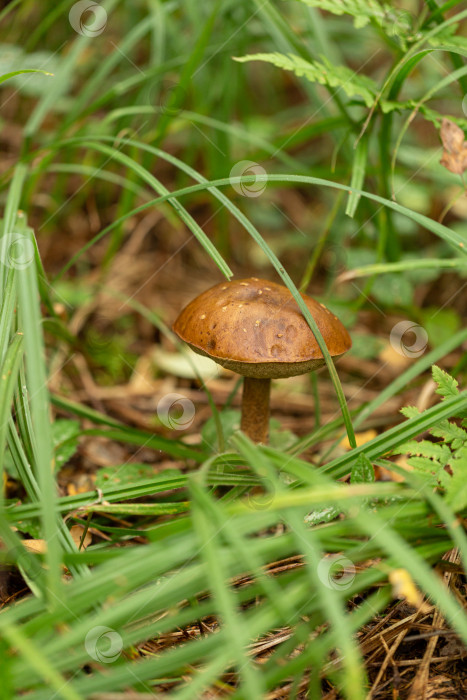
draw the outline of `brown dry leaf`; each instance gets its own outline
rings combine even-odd
[[[425,700],[448,700],[454,697],[452,693],[453,689],[453,679],[446,675],[438,675],[433,678],[429,679],[425,692]]]
[[[450,207],[450,211],[458,217],[467,219],[467,191],[458,185],[454,185],[454,186],[446,188],[443,193],[443,201]]]
[[[81,540],[83,535],[84,529],[81,525],[73,525],[70,530],[71,536],[77,548],[79,548]],[[82,544],[81,547],[82,550],[87,548],[91,544],[92,540],[91,534],[87,531]]]
[[[413,466],[409,463],[407,455],[401,455],[395,460],[395,464],[407,471],[413,471]],[[399,482],[403,482],[404,480],[403,476],[393,471],[393,480]]]
[[[95,489],[95,475],[85,474],[72,474],[73,481],[67,484],[66,485],[67,494],[71,496],[92,491]]]
[[[36,553],[43,554],[47,551],[47,545],[44,539],[25,539],[21,541],[25,548],[32,553]]]
[[[69,496],[74,496],[77,494],[77,490],[74,484],[72,483],[71,483],[67,485],[67,492]]]
[[[400,483],[406,482],[404,476],[396,472],[386,468],[378,465],[375,469],[376,480],[387,481],[392,481]],[[413,467],[409,464],[407,456],[402,455],[395,460],[395,464],[399,466],[408,471],[413,471]]]
[[[104,438],[94,438],[83,444],[82,450],[83,456],[95,465],[99,467],[106,467],[125,462],[128,456],[127,453],[123,447]]]
[[[467,143],[463,130],[453,122],[444,118],[441,125],[440,134],[441,139],[444,149],[440,163],[451,172],[457,174],[462,175],[467,168]]]
[[[373,429],[369,429],[360,433],[356,433],[355,436],[357,447],[361,446],[373,439],[377,436],[377,432]],[[347,450],[351,449],[349,441],[347,436],[340,441],[340,446]]]
[[[411,362],[410,358],[398,351],[388,342],[379,354],[379,359],[383,362],[387,364],[392,368],[396,370],[401,370],[408,366]]]
[[[428,607],[424,601],[422,595],[416,587],[409,572],[406,569],[401,568],[390,571],[388,578],[393,588],[393,593],[394,597],[404,599],[420,611],[425,612]]]

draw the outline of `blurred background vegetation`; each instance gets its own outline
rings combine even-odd
[[[465,191],[467,107],[466,10],[462,2],[273,0],[61,1],[49,7],[30,0],[1,3],[0,194],[2,209],[0,344],[4,378],[0,433],[5,481],[0,533],[11,569],[2,585],[5,697],[49,698],[46,681],[60,697],[79,698],[110,691],[171,692],[176,697],[367,697],[388,697],[397,681],[377,672],[385,656],[376,657],[371,625],[395,615],[408,634],[415,619],[438,630],[441,614],[465,643],[467,626],[461,589],[465,536],[452,525],[466,510],[464,434],[445,427],[448,418],[465,416],[466,397],[445,374],[430,375],[434,362],[465,386],[466,361],[467,209]],[[316,297],[337,314],[353,335],[353,349],[332,370],[280,382],[273,389],[271,447],[256,447],[236,435],[240,387],[235,376],[187,359],[169,329],[180,309],[199,292],[231,275],[265,277]],[[121,647],[111,666],[85,643],[88,634],[100,624],[119,636]],[[175,392],[196,409],[183,427],[175,407],[170,420],[157,409],[162,398]],[[344,556],[344,585],[322,581],[319,565],[328,554]],[[406,460],[418,447],[400,444],[420,436],[444,440],[441,447],[423,448],[429,465]],[[451,578],[444,587],[430,567],[453,550]],[[407,692],[436,681],[413,670],[399,682]],[[448,672],[462,694],[461,652],[456,650]],[[425,643],[401,645],[401,659],[424,658]],[[39,544],[25,558],[18,534]],[[269,578],[259,572],[278,561],[288,561]],[[400,408],[410,403],[419,408],[402,422]],[[438,604],[429,618],[424,594]],[[352,486],[335,484],[352,472]],[[439,476],[446,466],[455,483]],[[20,607],[9,604],[32,593]],[[109,595],[121,608],[109,610]]]

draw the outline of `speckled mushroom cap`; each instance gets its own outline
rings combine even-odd
[[[259,378],[275,378],[295,376],[316,369],[325,364],[321,351],[311,330],[288,289],[284,286],[265,280],[251,278],[242,280],[220,283],[202,293],[184,308],[173,325],[174,332],[196,352],[211,358],[221,365],[242,375]],[[351,338],[342,323],[322,304],[307,295],[301,295],[318,326],[332,357],[342,356],[351,346]]]

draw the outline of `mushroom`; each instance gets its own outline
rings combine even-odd
[[[308,324],[288,289],[279,284],[255,278],[221,283],[203,292],[183,309],[173,325],[173,331],[197,353],[208,357],[224,367],[244,376],[241,428],[255,443],[266,443],[268,438],[270,385],[271,379],[290,377],[316,370],[325,364],[324,357]],[[322,304],[307,295],[301,295],[317,324],[332,357],[339,357],[351,347],[351,338],[342,323]]]

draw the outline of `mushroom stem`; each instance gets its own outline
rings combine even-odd
[[[261,443],[266,444],[268,440],[269,424],[270,378],[262,378],[244,377],[242,404],[241,429],[252,440],[256,443]]]

